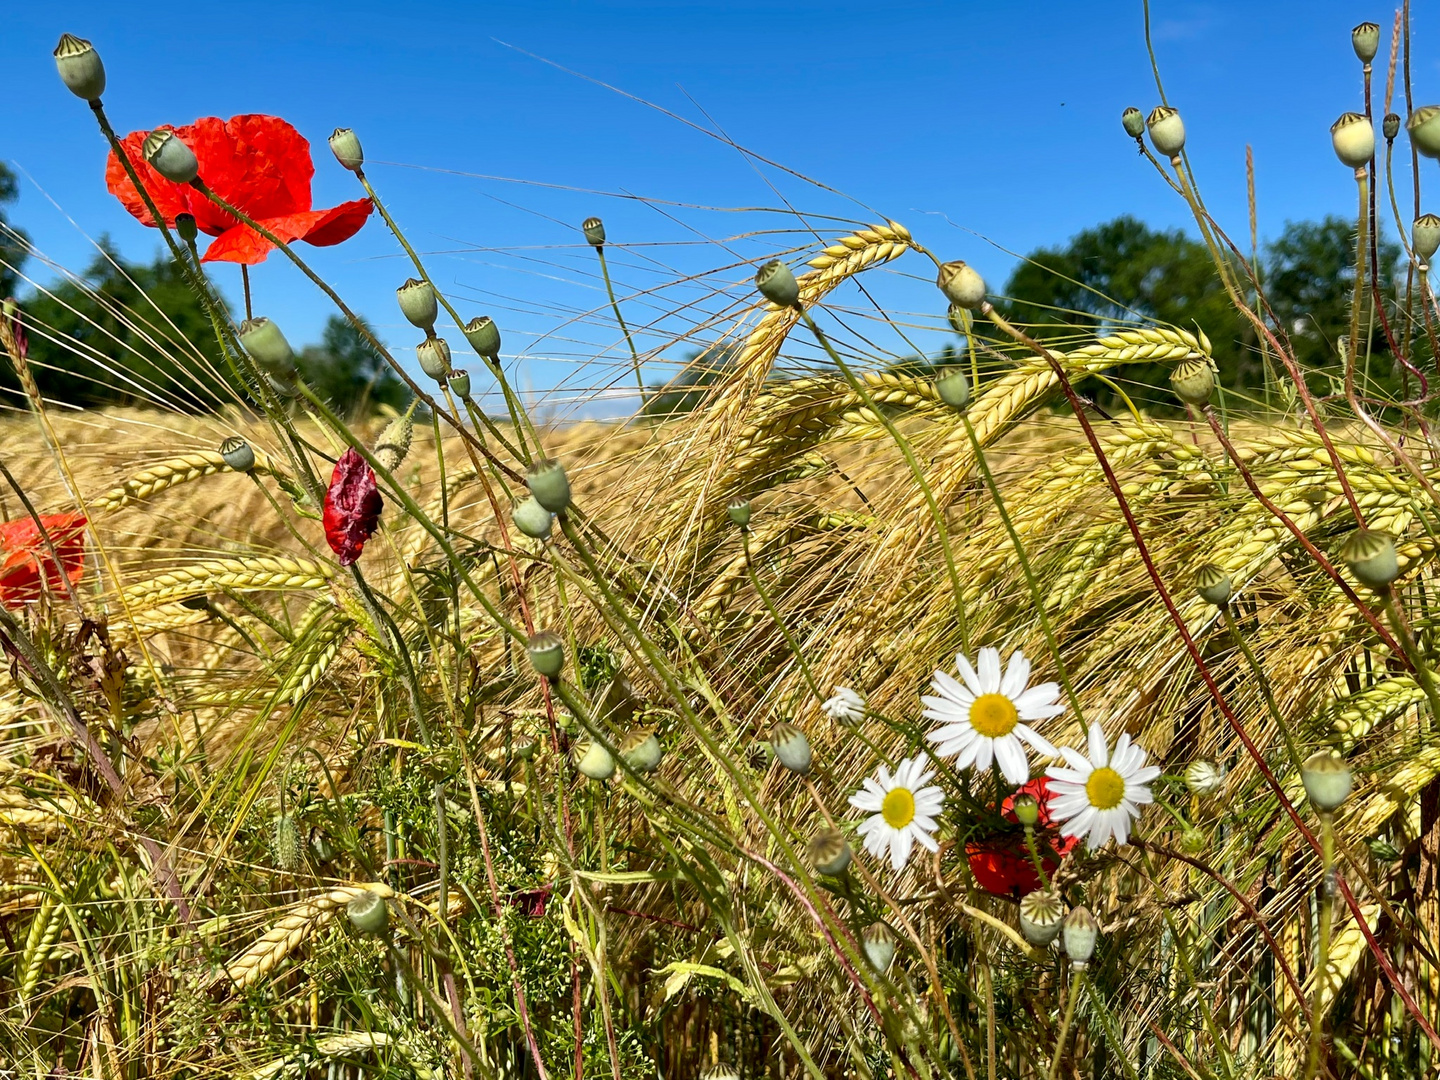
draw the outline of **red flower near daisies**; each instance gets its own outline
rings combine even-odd
[[[336,463],[324,503],[323,523],[327,541],[343,567],[358,561],[365,542],[376,530],[383,503],[372,468],[353,447],[346,450]]]
[[[54,548],[54,554],[34,518],[27,517],[0,524],[0,603],[8,609],[41,599],[42,591],[63,595],[65,577],[72,584],[78,583],[84,571],[84,530],[88,520],[81,514],[40,515],[39,521]]]
[[[199,177],[213,192],[288,243],[299,240],[318,246],[332,246],[352,237],[363,225],[374,205],[367,199],[350,201],[327,210],[312,210],[310,183],[314,170],[308,141],[284,119],[260,114],[243,114],[224,121],[214,117],[201,118],[192,124],[171,129],[194,153],[199,164]],[[274,245],[218,207],[193,187],[168,181],[143,161],[141,147],[149,131],[136,131],[121,140],[128,157],[168,226],[182,213],[194,215],[199,230],[216,238],[204,253],[203,260],[257,264],[264,261]],[[106,186],[139,221],[153,227],[153,217],[112,150],[106,165]]]
[[[992,894],[1009,897],[1022,896],[1040,888],[1042,883],[1037,873],[1013,808],[1015,795],[1030,794],[1039,802],[1039,814],[1035,829],[1036,845],[1047,876],[1052,875],[1059,867],[1062,858],[1076,846],[1079,838],[1062,836],[1055,830],[1048,804],[1050,793],[1047,780],[1041,776],[1022,785],[1002,803],[1001,816],[1016,825],[1016,829],[999,832],[988,838],[967,843],[967,860],[978,884]]]

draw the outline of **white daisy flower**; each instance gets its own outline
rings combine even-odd
[[[1088,759],[1075,749],[1063,746],[1060,752],[1071,767],[1052,766],[1046,770],[1052,792],[1048,805],[1049,812],[1061,822],[1061,830],[1066,836],[1081,837],[1088,833],[1087,846],[1091,851],[1102,847],[1113,835],[1121,846],[1127,843],[1131,822],[1140,814],[1140,806],[1153,801],[1148,784],[1161,774],[1159,766],[1145,766],[1146,751],[1131,743],[1128,733],[1120,735],[1112,755],[1100,724],[1092,721],[1088,731]]]
[[[822,703],[821,709],[831,720],[846,726],[854,726],[864,720],[866,715],[866,702],[860,694],[848,687],[836,686],[832,697]]]
[[[876,857],[882,857],[888,847],[893,868],[898,872],[905,866],[916,842],[931,852],[939,850],[933,835],[937,828],[936,816],[943,807],[944,796],[940,786],[925,786],[933,775],[933,769],[926,768],[922,756],[918,755],[900,762],[892,776],[887,766],[880,766],[877,776],[864,780],[862,789],[849,799],[851,805],[872,815],[859,825],[858,834],[864,838],[866,850]]]
[[[922,696],[925,716],[941,725],[928,735],[940,755],[955,757],[956,769],[987,770],[995,759],[1003,776],[1015,785],[1030,779],[1025,743],[1044,755],[1059,756],[1056,748],[1024,722],[1049,719],[1064,712],[1064,706],[1056,703],[1060,690],[1054,682],[1027,688],[1031,666],[1021,651],[1015,650],[1002,674],[999,651],[989,647],[980,649],[976,671],[962,654],[955,657],[960,679],[937,669],[931,685],[937,696]]]

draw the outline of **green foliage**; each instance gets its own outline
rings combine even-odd
[[[327,321],[319,344],[307,346],[299,354],[297,362],[302,378],[340,414],[349,417],[360,417],[382,404],[400,410],[409,402],[410,391],[356,328],[341,316],[331,316]]]
[[[10,225],[3,210],[4,205],[16,201],[18,188],[14,174],[4,163],[0,161],[0,298],[14,295],[19,281],[19,269],[27,256],[28,246],[26,234]]]
[[[739,350],[735,344],[715,345],[693,354],[689,359],[683,372],[668,383],[654,386],[646,397],[640,414],[644,417],[656,421],[676,418],[692,411],[703,401],[708,388],[720,381],[735,364]]]

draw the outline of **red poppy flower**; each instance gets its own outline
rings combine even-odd
[[[336,463],[325,499],[323,521],[326,539],[342,566],[349,566],[359,558],[365,542],[376,530],[383,503],[373,470],[361,455],[352,447],[346,450]]]
[[[40,599],[42,592],[61,593],[64,588],[62,574],[73,584],[78,583],[84,571],[84,530],[88,520],[81,514],[41,515],[40,520],[60,561],[58,566],[34,518],[26,517],[0,525],[0,604],[12,609]]]
[[[310,182],[314,172],[308,141],[284,119],[260,114],[244,114],[225,121],[210,116],[171,130],[192,150],[198,161],[200,178],[216,194],[288,243],[299,239],[316,246],[335,245],[355,235],[374,207],[368,198],[347,202],[328,210],[312,210]],[[200,231],[217,238],[204,253],[203,260],[256,264],[265,260],[273,244],[220,209],[193,187],[168,181],[142,160],[141,147],[149,131],[136,131],[121,140],[128,156],[166,223],[172,226],[180,213],[192,214]],[[153,217],[112,150],[106,165],[106,186],[139,221],[153,227]]]
[[[1041,887],[1042,883],[1036,871],[1022,830],[1017,829],[998,833],[992,837],[968,843],[966,849],[968,862],[978,884],[992,894],[1009,897],[1028,894]],[[1035,831],[1036,842],[1047,877],[1059,868],[1061,859],[1075,847],[1079,838],[1062,836],[1052,828],[1053,820],[1048,807],[1050,792],[1047,780],[1041,776],[1022,785],[1001,805],[1002,817],[1019,825],[1013,808],[1015,796],[1023,793],[1033,795],[1039,803],[1039,813]]]

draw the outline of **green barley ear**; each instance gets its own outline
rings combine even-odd
[[[1373,22],[1363,22],[1352,28],[1352,44],[1357,58],[1367,65],[1371,63],[1378,51],[1381,29],[1379,25]]]
[[[367,891],[356,897],[347,904],[346,913],[352,925],[362,934],[378,936],[384,933],[388,927],[388,905],[385,899],[376,893]]]
[[[1175,393],[1183,402],[1200,408],[1208,403],[1216,385],[1214,365],[1208,358],[1199,356],[1188,356],[1179,362],[1170,377],[1171,386]]]
[[[352,129],[337,127],[329,138],[329,145],[338,162],[345,168],[353,172],[359,173],[363,167],[364,157],[362,146],[358,137]]]
[[[1062,928],[1064,947],[1073,968],[1082,969],[1087,966],[1093,954],[1099,930],[1098,924],[1091,912],[1085,906],[1077,906],[1065,917]]]
[[[1362,114],[1346,111],[1331,126],[1332,145],[1339,160],[1349,168],[1358,169],[1367,165],[1374,153],[1375,147],[1374,131],[1370,120]]]
[[[587,242],[592,246],[598,249],[603,247],[606,242],[606,234],[604,224],[600,218],[591,216],[582,223],[582,231]]]
[[[531,665],[537,673],[552,681],[558,678],[564,666],[564,648],[562,639],[555,633],[548,631],[540,631],[528,639],[527,652]]]
[[[244,439],[237,436],[231,436],[223,441],[220,446],[219,451],[227,466],[236,472],[248,472],[254,468],[256,460],[253,448]]]
[[[866,928],[862,936],[862,945],[866,958],[874,969],[881,974],[887,973],[894,959],[897,948],[896,936],[887,924],[882,921],[876,921]]]
[[[1132,106],[1125,109],[1122,114],[1122,124],[1126,133],[1132,138],[1139,139],[1143,136],[1146,127],[1144,115],[1140,109]]]
[[[755,277],[755,286],[767,300],[783,308],[797,307],[799,299],[799,285],[793,274],[785,264],[778,260],[772,260],[761,267]]]
[[[1349,535],[1340,550],[1340,557],[1362,584],[1377,592],[1385,592],[1399,575],[1398,559],[1393,540],[1387,533],[1366,529],[1357,529]]]
[[[65,33],[61,37],[52,54],[62,81],[76,96],[91,102],[99,100],[106,88],[106,79],[103,63],[90,41]]]
[[[786,722],[781,722],[771,727],[770,744],[776,757],[784,767],[800,775],[809,774],[814,756],[806,735],[796,727]]]
[[[629,729],[618,745],[622,757],[633,770],[643,773],[648,773],[659,767],[663,754],[663,749],[655,732],[650,728],[641,727]]]
[[[1406,128],[1417,151],[1423,156],[1440,159],[1440,105],[1427,105],[1414,110],[1406,122]]]
[[[825,876],[838,877],[846,871],[852,859],[852,851],[843,833],[833,829],[826,829],[817,835],[809,846],[808,852],[811,864],[817,872]]]
[[[169,129],[156,129],[149,134],[142,144],[141,155],[146,162],[166,179],[179,184],[188,184],[198,176],[198,162],[192,150]]]
[[[552,513],[563,513],[571,504],[571,491],[566,473],[562,465],[556,459],[544,459],[533,463],[527,468],[526,483],[532,495],[541,506]]]
[[[1302,780],[1308,797],[1317,810],[1323,813],[1332,812],[1340,806],[1350,794],[1353,784],[1353,776],[1345,760],[1329,750],[1318,752],[1306,760],[1301,767]]]
[[[981,275],[963,260],[955,260],[941,265],[937,277],[937,286],[952,304],[968,311],[978,310],[986,299],[987,287]]]
[[[429,282],[416,278],[409,278],[396,290],[398,304],[405,318],[413,325],[428,332],[432,332],[438,313],[438,300],[434,289]]]
[[[1029,943],[1038,947],[1049,945],[1059,936],[1066,916],[1065,904],[1055,893],[1045,890],[1037,890],[1026,895],[1019,903],[1019,921],[1022,933]]]
[[[1178,111],[1172,107],[1161,105],[1153,109],[1146,121],[1152,143],[1156,151],[1165,157],[1174,159],[1184,150],[1186,135],[1184,124]]]
[[[448,344],[443,338],[428,337],[416,347],[416,354],[419,365],[425,374],[438,382],[445,382],[451,371],[450,359],[451,355]]]
[[[1230,575],[1215,563],[1204,563],[1196,570],[1194,584],[1196,592],[1201,598],[1217,607],[1222,607],[1228,603],[1232,595],[1233,587]]]

